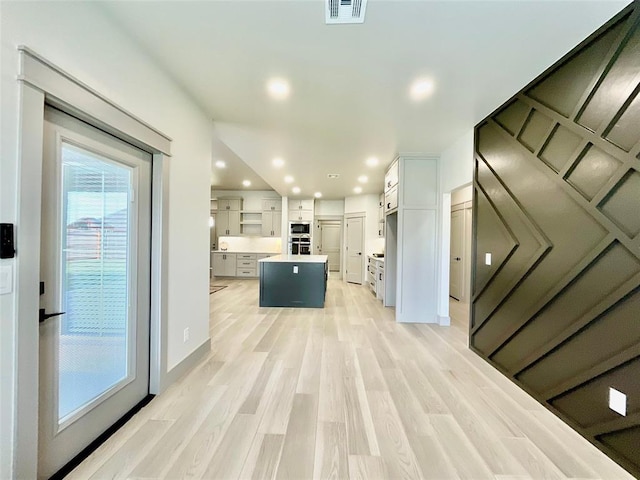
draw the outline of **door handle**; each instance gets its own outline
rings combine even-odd
[[[459,257],[455,257],[456,262],[457,261],[460,261],[462,259]]]
[[[54,317],[65,314],[67,312],[59,312],[48,314],[45,313],[45,309],[41,308],[40,310],[39,308],[39,323],[42,323],[48,319]]]

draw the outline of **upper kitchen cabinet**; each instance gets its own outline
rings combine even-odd
[[[385,237],[385,193],[381,193],[379,198],[378,213],[378,237]]]
[[[314,199],[289,199],[289,221],[313,221],[314,211]]]
[[[388,168],[385,174],[385,182],[384,191],[385,193],[389,191],[398,184],[399,178],[399,159],[396,159]]]
[[[399,170],[400,160],[396,159],[387,170],[385,174],[384,197],[384,207],[385,213],[392,213],[396,211],[398,206],[398,194]]]
[[[218,210],[216,217],[216,231],[218,236],[235,236],[240,235],[241,231],[240,214],[240,210]]]
[[[217,203],[216,226],[216,234],[219,236],[233,236],[240,235],[241,231],[241,217],[240,210],[242,206],[242,198],[218,198]]]
[[[281,210],[264,210],[262,213],[262,237],[281,237],[281,232],[282,214]]]
[[[262,210],[263,212],[268,211],[281,211],[282,209],[282,200],[279,198],[275,199],[263,199],[262,202]]]
[[[217,207],[218,211],[226,210],[230,210],[237,211],[241,210],[242,202],[242,198],[219,198],[218,200]]]

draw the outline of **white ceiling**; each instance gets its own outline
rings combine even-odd
[[[303,198],[321,190],[324,198],[341,198],[352,194],[361,173],[370,176],[363,193],[381,192],[384,169],[398,152],[439,153],[629,3],[625,1],[398,1],[369,0],[364,25],[325,25],[323,1],[186,1],[106,2],[104,7],[150,54],[180,84],[214,121],[213,161],[223,159],[228,165],[223,171],[213,168],[212,186],[224,189],[241,189],[241,179],[251,179],[253,189],[274,188],[280,195],[291,195],[291,185],[300,186]],[[426,76],[436,82],[433,95],[419,104],[409,99],[408,88],[416,78]],[[288,79],[292,90],[288,100],[275,101],[266,94],[266,80],[275,76]],[[378,168],[368,168],[364,162],[372,154],[381,160]],[[278,170],[270,162],[277,155],[287,163]],[[340,180],[327,180],[327,173],[340,173]],[[295,183],[285,184],[284,174],[294,175]]]

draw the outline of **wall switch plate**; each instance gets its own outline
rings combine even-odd
[[[490,253],[485,253],[485,265],[489,265],[490,266],[492,262],[492,254]]]
[[[2,265],[0,268],[0,294],[8,294],[12,293],[13,289],[12,280],[13,282],[13,270],[12,265]]]
[[[613,388],[609,388],[609,408],[614,411],[623,416],[626,416],[627,404],[627,396],[623,393]]]
[[[293,266],[293,273],[296,274],[298,273],[299,267],[297,266]]]
[[[183,334],[183,342],[185,343],[189,340],[190,334],[189,329],[188,327],[184,329]]]

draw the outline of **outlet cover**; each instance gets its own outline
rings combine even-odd
[[[609,408],[614,411],[623,416],[626,416],[627,404],[627,396],[623,393],[613,388],[609,388]]]

